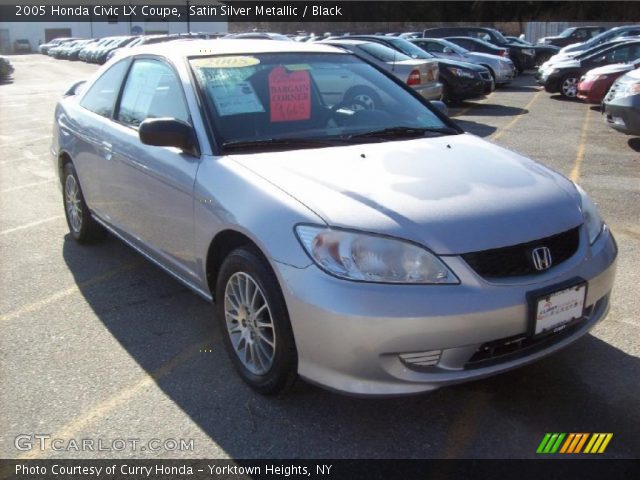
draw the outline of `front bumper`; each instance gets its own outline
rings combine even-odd
[[[605,122],[612,128],[628,135],[640,135],[640,95],[634,95],[615,99],[604,103],[603,114]]]
[[[458,285],[391,285],[350,282],[329,276],[314,265],[301,269],[281,264],[275,265],[289,311],[299,357],[299,375],[309,381],[340,392],[357,395],[402,395],[432,390],[442,386],[482,378],[524,365],[565,347],[585,334],[606,315],[615,273],[616,245],[607,229],[593,246],[589,247],[583,231],[579,249],[573,257],[545,273],[534,277],[520,277],[516,280],[490,282],[480,277],[458,256],[443,257],[462,282]],[[528,306],[525,295],[529,292],[558,284],[577,277],[588,281],[587,307],[589,315],[564,335],[559,334],[549,342],[486,362],[473,362],[489,342],[525,335],[528,330]],[[435,364],[426,368],[409,367],[403,358],[417,353],[437,360]]]
[[[495,77],[495,83],[498,85],[502,85],[510,83],[515,77],[516,71],[514,66],[505,66],[504,68],[498,69],[494,71]]]
[[[442,89],[443,91],[442,83],[438,82],[433,83],[424,84],[413,86],[412,87],[415,91],[423,97],[428,100],[440,100],[442,97]]]
[[[599,82],[596,80],[582,80],[578,85],[577,98],[578,98],[588,103],[597,104],[601,103],[606,93],[606,91],[602,85],[605,82]]]

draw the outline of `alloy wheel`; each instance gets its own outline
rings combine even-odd
[[[256,375],[265,375],[273,365],[276,348],[276,336],[270,309],[267,300],[256,281],[248,274],[244,272],[237,272],[228,279],[225,289],[224,309],[226,324],[233,349],[241,362],[247,370]]]
[[[79,233],[82,227],[82,222],[83,214],[78,185],[74,175],[67,175],[65,182],[64,194],[65,201],[65,205],[70,226],[75,233]]]
[[[570,77],[564,79],[562,83],[562,94],[567,97],[572,98],[577,95],[577,89],[578,79],[574,77]]]

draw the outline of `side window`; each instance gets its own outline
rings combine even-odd
[[[125,83],[124,89],[116,117],[118,121],[136,127],[147,118],[155,118],[168,117],[190,123],[188,109],[185,103],[181,85],[174,71],[163,62],[151,59],[141,59],[135,61],[131,68]]]
[[[587,35],[587,32],[584,30],[576,30],[578,31],[574,32],[574,37],[578,39],[586,39]]]
[[[120,86],[128,65],[126,61],[121,61],[110,68],[94,83],[84,96],[79,105],[99,115],[109,118],[111,117]]]
[[[426,42],[427,51],[430,52],[436,52],[441,53],[444,51],[444,47],[442,44],[435,42]]]
[[[630,51],[632,47],[626,46],[627,47],[618,48],[611,51],[607,54],[607,60],[610,62],[624,62],[628,61],[629,57]]]

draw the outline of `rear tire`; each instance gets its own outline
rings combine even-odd
[[[94,220],[85,201],[75,169],[71,162],[67,162],[63,168],[62,189],[63,187],[63,201],[67,223],[72,236],[78,243],[87,244],[96,243],[104,239],[107,233],[105,229]]]
[[[275,395],[290,389],[297,377],[298,357],[287,308],[278,281],[269,264],[255,248],[245,246],[232,251],[222,263],[216,284],[216,314],[227,351],[236,369],[244,381],[256,391],[264,395]]]

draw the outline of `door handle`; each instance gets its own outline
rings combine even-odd
[[[111,160],[113,155],[112,146],[113,145],[105,141],[101,141],[101,145],[104,152],[104,158],[107,160]]]

